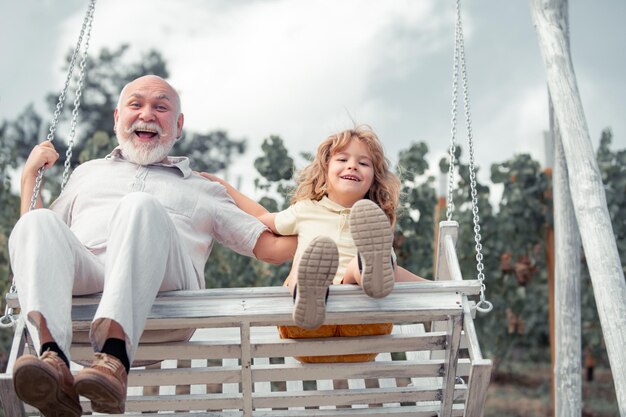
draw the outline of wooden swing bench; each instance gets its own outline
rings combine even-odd
[[[480,281],[462,279],[454,248],[457,228],[455,222],[442,222],[437,260],[436,282],[398,283],[391,295],[382,299],[369,299],[360,288],[351,286],[331,286],[326,319],[326,324],[356,324],[394,322],[394,331],[391,335],[289,340],[279,339],[276,325],[292,325],[292,299],[285,287],[218,289],[161,293],[153,307],[145,330],[197,329],[189,341],[141,343],[135,361],[156,362],[130,371],[126,414],[209,417],[218,416],[282,417],[327,416],[481,416],[489,380],[492,363],[482,357],[473,322],[471,303],[466,296],[480,293]],[[0,376],[0,395],[6,416],[21,417],[37,411],[23,404],[13,393],[12,370],[17,357],[31,348],[21,316],[18,323],[6,373]],[[381,352],[374,362],[301,364],[295,356]],[[98,301],[98,296],[74,298],[73,323],[75,332],[88,330]],[[71,349],[72,359],[79,362],[91,360],[92,350],[88,343],[74,343]],[[83,410],[90,411],[90,403],[81,397]]]

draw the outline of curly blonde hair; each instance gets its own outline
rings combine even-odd
[[[373,166],[374,176],[372,185],[365,197],[379,205],[389,218],[392,225],[396,222],[396,210],[399,202],[400,190],[400,181],[397,176],[390,171],[390,164],[384,153],[382,145],[379,139],[369,126],[362,125],[351,129],[342,131],[330,136],[319,145],[314,160],[297,174],[296,179],[297,185],[291,200],[291,204],[308,199],[319,201],[326,195],[326,187],[329,162],[331,157],[345,148],[353,140],[357,140],[366,146],[370,154]]]

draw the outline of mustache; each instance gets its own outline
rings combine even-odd
[[[163,137],[163,131],[159,125],[155,123],[148,123],[140,121],[136,121],[128,128],[124,129],[125,133],[129,134],[133,133],[138,130],[143,131],[156,132],[159,137]]]

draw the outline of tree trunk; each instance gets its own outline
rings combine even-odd
[[[555,163],[553,175],[554,222],[556,243],[554,317],[556,325],[555,334],[555,352],[554,375],[555,388],[554,405],[554,417],[582,416],[581,348],[581,307],[580,284],[580,237],[577,226],[568,181],[568,170],[563,149],[559,128],[554,117],[552,103],[550,99],[550,118],[555,150]]]
[[[566,0],[530,0],[531,11],[538,35],[540,48],[546,69],[549,89],[562,137],[562,142],[568,169],[569,184],[576,217],[589,269],[614,381],[620,414],[626,417],[626,286],[607,206],[603,185],[585,119],[567,41]]]

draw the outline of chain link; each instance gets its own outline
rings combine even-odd
[[[453,78],[452,132],[450,148],[450,166],[449,170],[447,219],[450,220],[454,209],[453,199],[454,183],[454,166],[455,158],[454,153],[455,149],[458,91],[458,80],[460,71],[463,94],[463,102],[468,140],[469,156],[469,174],[471,194],[471,202],[473,218],[476,259],[477,278],[481,285],[480,290],[480,299],[476,306],[477,311],[487,313],[493,309],[493,304],[486,299],[485,294],[486,286],[484,282],[485,277],[483,271],[484,270],[480,228],[480,224],[474,150],[474,143],[471,118],[468,81],[465,56],[463,32],[460,5],[460,0],[456,0],[455,49],[454,55]]]
[[[93,19],[93,14],[95,6],[95,0],[91,0],[90,6],[83,26],[87,26],[85,38],[85,44],[82,59],[80,64],[79,77],[77,83],[74,100],[70,130],[68,141],[68,147],[66,151],[66,156],[62,178],[61,187],[61,191],[62,193],[69,178],[70,167],[71,163],[72,151],[74,144],[78,113],[82,92],[83,83],[86,71],[85,70],[86,64]]]
[[[85,33],[89,38],[91,32],[93,16],[96,0],[91,0],[82,25],[78,40],[71,57],[67,75],[64,84],[63,88],[59,96],[46,140],[52,142],[54,139],[59,117],[65,101],[66,96],[74,69],[76,59],[79,54]],[[40,167],[38,171],[30,202],[29,211],[34,209],[38,197],[41,189],[44,171],[44,167]],[[84,66],[81,61],[81,81],[84,74]],[[71,157],[71,147],[74,142],[70,142],[68,149]],[[85,46],[83,61],[88,49]],[[66,170],[69,170],[66,158]],[[80,98],[79,93],[76,98]],[[75,109],[77,109],[75,99]],[[66,176],[64,171],[64,177]]]
[[[455,45],[453,65],[452,101],[451,120],[451,136],[449,148],[448,186],[447,193],[447,203],[446,216],[448,221],[451,221],[455,208],[453,199],[454,189],[455,168],[456,162],[455,156],[456,148],[457,119],[458,85],[459,59],[459,44],[458,40],[459,32],[459,23],[457,17],[455,27]],[[457,2],[457,14],[458,12],[459,5]]]

